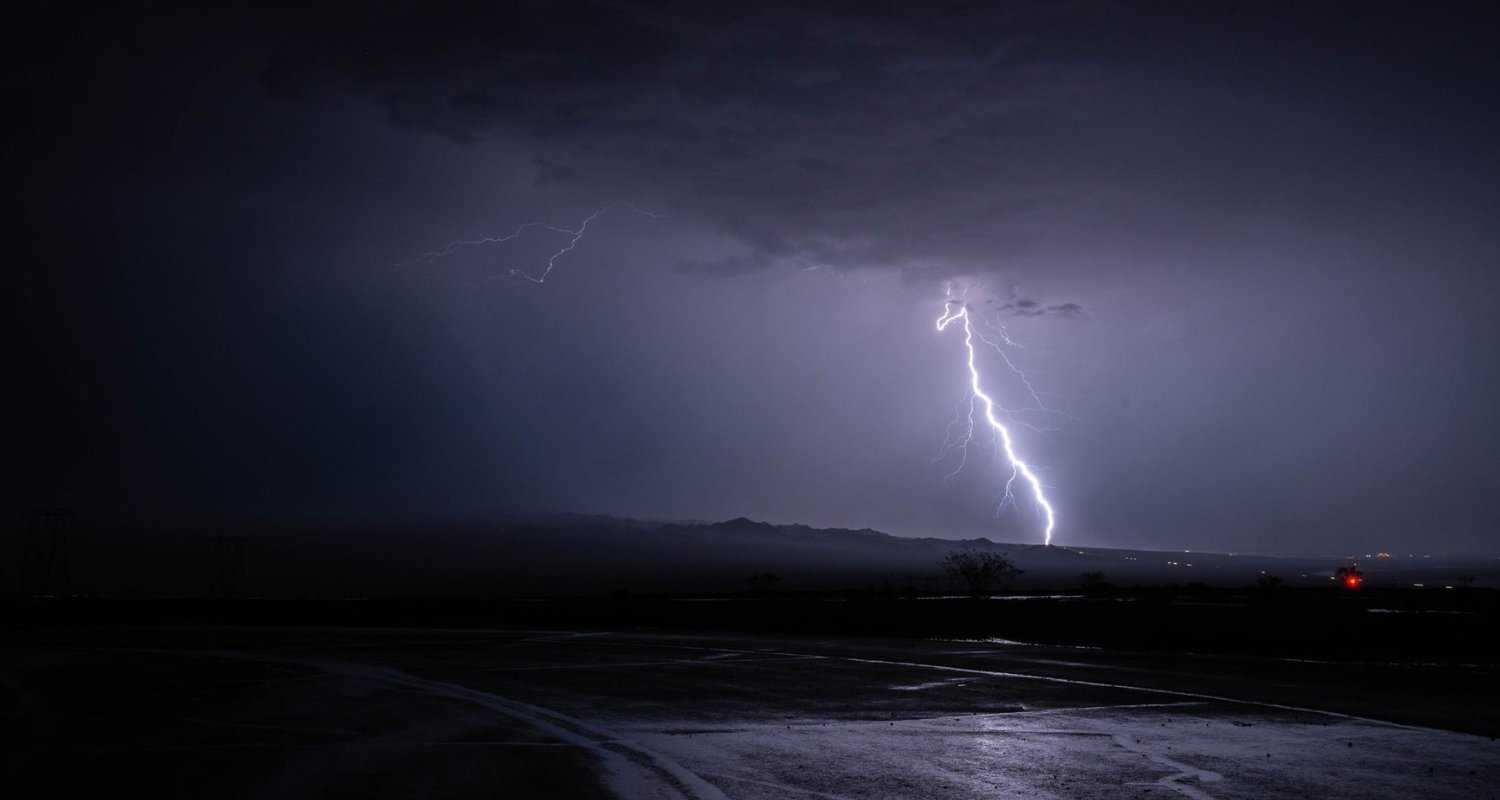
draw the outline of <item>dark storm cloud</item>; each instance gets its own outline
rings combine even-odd
[[[1010,298],[998,303],[993,299],[986,300],[986,305],[990,306],[998,313],[1005,316],[1023,318],[1058,317],[1070,318],[1080,315],[1083,310],[1082,305],[1075,302],[1053,303],[1044,303],[1036,299],[1011,295]]]
[[[727,260],[714,271],[733,273],[778,264],[898,268],[934,255],[963,262],[951,268],[991,268],[989,260],[1033,236],[1045,217],[1077,202],[1078,176],[1063,160],[1080,123],[1068,96],[1098,79],[1027,40],[1053,21],[1051,12],[983,14],[943,12],[865,14],[765,7],[724,18],[693,6],[636,8],[607,5],[510,9],[478,18],[420,11],[377,14],[292,36],[278,47],[264,78],[273,93],[311,99],[345,91],[372,98],[400,125],[422,128],[463,143],[502,138],[537,149],[539,163],[566,163],[611,191],[652,191],[716,226],[755,253]]]
[[[933,8],[756,5],[728,15],[698,4],[621,4],[509,5],[488,13],[414,7],[297,21],[295,32],[280,39],[264,77],[272,92],[307,99],[349,92],[381,103],[392,121],[464,142],[504,140],[536,149],[539,164],[568,164],[566,178],[584,172],[602,192],[650,192],[739,240],[754,256],[728,258],[716,271],[731,274],[772,265],[905,268],[922,259],[941,259],[949,271],[1001,270],[1061,234],[1106,239],[1184,222],[1193,195],[1236,182],[1238,201],[1247,209],[1287,187],[1254,186],[1244,179],[1258,167],[1280,172],[1288,148],[1342,149],[1345,131],[1329,131],[1327,100],[1377,110],[1389,100],[1390,83],[1430,64],[1402,49],[1397,22],[1385,27],[1317,8],[1286,18],[1246,13],[1231,17],[1167,7],[1148,13],[1119,6],[1008,5],[1004,11],[961,5]],[[1332,62],[1325,48],[1342,37],[1360,44]],[[1285,92],[1280,103],[1246,107],[1271,87]],[[1476,57],[1461,46],[1445,56],[1452,63]]]
[[[1072,302],[1044,305],[1037,301],[1028,299],[1022,299],[1017,301],[998,306],[997,310],[1006,316],[1033,318],[1049,316],[1068,317],[1076,316],[1082,312],[1082,305]]]

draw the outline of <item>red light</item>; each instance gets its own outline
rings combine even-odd
[[[1345,579],[1346,586],[1352,589],[1358,588],[1362,581],[1360,577],[1354,575],[1350,575]]]

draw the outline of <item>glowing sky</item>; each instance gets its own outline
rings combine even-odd
[[[5,157],[23,207],[12,304],[21,326],[19,445],[25,476],[9,488],[13,507],[62,502],[103,518],[470,519],[521,508],[696,519],[752,518],[918,534],[1035,540],[1035,515],[993,515],[1002,464],[980,453],[957,478],[932,461],[964,390],[963,347],[931,329],[948,281],[962,281],[1007,318],[1023,366],[1058,416],[1015,431],[1020,452],[1038,469],[1072,543],[1251,550],[1494,549],[1499,522],[1500,247],[1494,52],[1481,24],[1458,13],[1360,19],[1315,10],[1282,17],[1188,11],[1143,16],[1113,5],[870,16],[797,4],[723,16],[704,5],[535,7],[485,16],[424,4],[393,12],[45,17],[10,44],[8,79],[18,116]],[[511,241],[418,258],[453,241],[505,236],[527,221],[573,230],[594,211],[629,205],[658,214],[604,213],[541,286],[506,278],[512,268],[535,273],[570,237],[538,226]]]

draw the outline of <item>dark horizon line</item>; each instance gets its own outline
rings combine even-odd
[[[504,525],[555,525],[566,520],[605,522],[623,526],[705,528],[742,524],[782,529],[799,529],[811,533],[862,533],[902,540],[952,544],[981,543],[985,546],[1100,552],[1182,554],[1209,556],[1323,560],[1365,560],[1365,553],[1276,552],[1204,549],[1177,547],[1129,547],[997,540],[984,536],[958,538],[890,532],[873,528],[820,527],[798,522],[784,523],[753,519],[744,515],[718,520],[654,518],[599,512],[564,510],[498,510],[468,515],[392,521],[346,515],[307,515],[299,520],[287,515],[279,518],[201,514],[179,516],[170,520],[122,519],[120,514],[107,519],[77,513],[65,506],[37,507],[34,513],[62,512],[70,516],[70,531],[130,530],[163,533],[210,529],[209,537],[250,530],[343,532],[381,530],[449,529],[455,532]],[[1386,552],[1393,562],[1440,559],[1500,560],[1500,553],[1490,552],[1396,551],[1372,548],[1369,553]],[[29,527],[30,519],[21,521],[23,530]]]

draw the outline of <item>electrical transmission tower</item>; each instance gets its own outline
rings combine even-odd
[[[223,598],[238,597],[242,591],[246,572],[246,538],[242,536],[225,536],[221,535],[216,538],[214,552],[215,560],[212,585],[210,589],[211,596]]]
[[[66,591],[71,579],[67,539],[72,520],[72,513],[65,509],[43,509],[34,513],[22,531],[22,552],[18,564],[18,591],[23,595],[40,595],[57,594]]]

